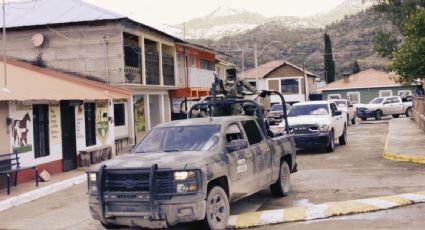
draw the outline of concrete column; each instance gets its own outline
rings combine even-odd
[[[174,54],[173,52],[174,60],[174,80],[175,84],[173,85],[179,85],[177,84],[178,72],[178,66],[177,53],[177,49],[178,48],[174,47]],[[181,82],[180,83],[181,85]]]
[[[129,139],[129,143],[136,144],[135,141],[135,133],[136,131],[134,119],[135,119],[134,112],[134,103],[135,103],[133,95],[130,97],[130,101],[125,104],[127,104],[128,114],[128,125]]]
[[[161,119],[161,123],[164,123],[166,119],[165,118],[165,105],[164,96],[166,95],[162,94],[160,96],[160,109]]]
[[[145,103],[145,120],[146,126],[145,131],[151,130],[149,129],[151,128],[150,121],[150,107],[149,103],[150,101],[149,96],[147,93],[145,96],[144,94],[145,101],[144,99]]]

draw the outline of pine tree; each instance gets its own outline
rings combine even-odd
[[[360,72],[360,68],[357,60],[355,60],[353,64],[352,70],[352,74],[355,74]]]
[[[325,74],[325,78],[327,83],[330,83],[335,81],[335,64],[333,58],[332,52],[331,41],[329,36],[326,32],[324,36],[325,44],[324,64]]]

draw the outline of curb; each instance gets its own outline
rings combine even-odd
[[[87,180],[86,174],[82,174],[84,175],[77,176],[69,179],[40,188],[10,198],[2,201],[0,201],[0,211],[4,211],[4,210],[24,204],[40,198],[48,195],[65,189],[75,185],[81,184]]]
[[[353,200],[337,202],[331,202],[305,207],[293,207],[282,209],[253,212],[230,216],[228,224],[228,228],[234,229],[254,227],[266,225],[309,220],[321,219],[336,216],[360,213],[370,212],[389,209],[418,203],[425,203],[425,191],[415,193],[408,193],[396,195],[364,199]]]
[[[394,161],[399,161],[416,163],[425,164],[425,156],[406,155],[393,153],[387,151],[388,144],[389,140],[389,134],[391,127],[391,120],[389,123],[388,130],[386,136],[384,148],[383,157],[386,159]]]

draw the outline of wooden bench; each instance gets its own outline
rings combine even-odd
[[[112,153],[112,147],[109,145],[102,145],[104,146],[91,147],[84,150],[80,150],[79,152],[80,158],[80,167],[84,167],[92,165],[90,164],[95,164],[108,159],[111,159]]]
[[[36,187],[38,187],[38,180],[39,174],[38,170],[36,166],[26,167],[21,167],[20,164],[19,157],[18,153],[15,151],[12,153],[4,154],[0,154],[0,176],[5,176],[6,178],[7,194],[10,195],[10,182],[11,174],[15,172],[14,184],[15,188],[17,186],[17,182],[18,172],[22,170],[31,169],[33,169],[35,174],[36,182]]]
[[[128,136],[124,136],[122,137],[117,137],[115,140],[115,146],[116,154],[118,154],[119,150],[122,150],[123,149],[122,144],[123,141],[125,140],[128,146],[128,141],[129,137]]]

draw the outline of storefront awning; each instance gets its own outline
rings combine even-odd
[[[32,65],[28,63],[12,59],[7,59],[7,88],[4,87],[4,66],[2,60],[0,60],[0,101],[8,101],[12,100],[19,101],[44,100],[60,101],[61,100],[95,100],[118,99],[125,99],[130,98],[131,93],[129,90],[116,87],[69,74],[47,68],[43,68]]]

